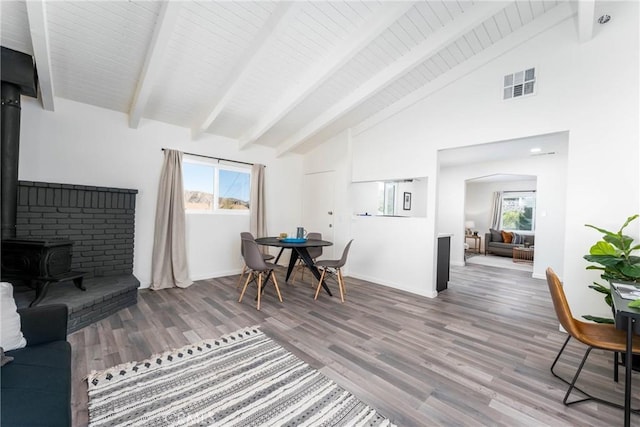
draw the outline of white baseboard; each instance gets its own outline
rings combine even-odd
[[[242,269],[231,269],[233,270],[220,271],[198,274],[200,275],[192,275],[191,280],[195,281],[228,276],[241,274]]]
[[[431,298],[437,297],[437,293],[435,290],[431,290],[423,292],[419,292],[414,289],[408,288],[400,284],[387,282],[379,278],[367,276],[366,275],[350,274],[350,276],[358,279],[367,281],[383,286],[408,292],[414,294]]]

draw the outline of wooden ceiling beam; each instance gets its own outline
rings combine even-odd
[[[34,56],[38,77],[38,82],[40,89],[40,98],[44,109],[48,111],[54,111],[54,93],[53,76],[50,56],[49,39],[46,16],[46,5],[43,0],[25,1],[26,6],[30,32]]]
[[[287,91],[257,123],[257,124],[239,139],[239,146],[242,150],[256,141],[339,70],[344,65],[381,34],[414,6],[413,2],[383,3],[380,8],[356,30],[350,39],[340,44],[338,48],[326,56],[313,67],[300,82]]]
[[[181,6],[181,2],[177,1],[164,1],[162,4],[147,53],[142,70],[139,77],[129,112],[129,126],[134,129],[138,127],[147,104],[152,92],[157,76],[166,54],[168,44],[174,30]]]
[[[424,41],[406,54],[361,85],[357,89],[334,105],[289,138],[276,149],[279,156],[292,151],[311,137],[365,101],[376,93],[414,68],[456,40],[505,8],[510,2],[491,2],[479,2],[464,13],[460,15],[449,24],[433,33]]]
[[[250,48],[243,54],[228,76],[227,80],[223,85],[216,102],[212,109],[206,114],[206,118],[193,128],[191,133],[192,139],[196,139],[210,127],[232,98],[245,81],[246,77],[250,74],[255,71],[257,64],[266,50],[275,41],[275,37],[281,29],[289,25],[298,13],[301,6],[300,3],[290,2],[280,2],[263,26],[254,38]]]
[[[483,66],[545,31],[575,15],[575,10],[567,3],[562,3],[534,20],[534,21],[512,33],[448,72],[440,76],[420,89],[415,91],[355,126],[352,131],[354,136],[359,134],[408,108],[414,104]]]
[[[595,0],[581,0],[577,2],[578,4],[578,12],[577,17],[578,23],[579,41],[582,43],[589,41],[593,38],[595,22]]]

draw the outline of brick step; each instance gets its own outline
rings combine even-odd
[[[51,286],[46,296],[39,305],[45,305],[61,303],[66,304],[69,308],[68,332],[71,333],[111,315],[122,309],[136,304],[138,290],[140,283],[134,275],[118,275],[120,276],[97,277],[85,279],[84,284],[87,290],[83,292],[71,283],[61,283]],[[34,296],[35,291],[25,287],[15,287],[14,296],[18,307],[28,306]]]

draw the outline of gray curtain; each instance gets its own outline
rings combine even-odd
[[[500,225],[501,212],[502,200],[502,191],[497,191],[493,193],[493,197],[491,209],[490,228],[498,230]]]
[[[185,288],[193,284],[189,278],[186,251],[186,236],[184,198],[182,174],[182,152],[174,150],[164,150],[164,162],[160,178],[156,212],[152,261],[152,282],[150,288],[156,290],[175,287]]]
[[[255,164],[252,166],[251,185],[251,189],[250,224],[250,231],[256,238],[267,236],[266,219],[266,210],[264,184],[265,178],[265,166],[260,164]]]

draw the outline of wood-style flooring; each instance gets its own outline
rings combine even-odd
[[[75,426],[88,424],[86,376],[91,370],[100,370],[125,362],[145,359],[153,354],[255,325],[299,357],[402,426],[614,426],[623,424],[623,411],[594,403],[585,403],[566,408],[562,403],[567,386],[549,373],[549,367],[567,335],[560,333],[545,281],[530,278],[530,273],[479,266],[452,267],[449,289],[431,299],[351,278],[346,278],[346,302],[341,304],[338,296],[330,297],[323,291],[315,302],[309,274],[294,286],[284,283],[283,270],[278,271],[284,303],[278,302],[272,285],[266,290],[259,313],[255,308],[255,287],[248,291],[242,303],[238,303],[237,276],[199,281],[189,288],[158,291],[140,290],[138,304],[70,335],[73,352],[73,379],[72,406]],[[622,402],[624,383],[623,368],[618,385],[612,381],[613,361],[610,353],[593,350],[578,385],[603,397]],[[566,377],[571,377],[584,351],[584,346],[572,340],[558,369]],[[634,375],[634,407],[640,406],[640,375]],[[632,425],[640,425],[640,417],[632,414]],[[330,285],[337,295],[337,285],[331,281]]]

